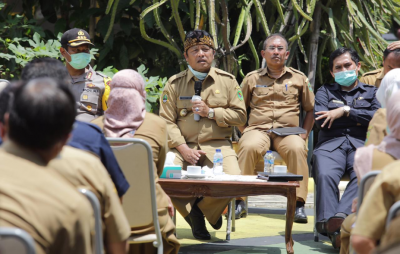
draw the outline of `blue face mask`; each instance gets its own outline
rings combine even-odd
[[[78,70],[83,69],[90,63],[91,59],[91,55],[88,53],[82,53],[72,54],[72,55],[67,52],[70,56],[71,57],[71,61],[69,62],[67,61],[73,68]]]
[[[194,76],[200,80],[204,80],[208,74],[209,73],[204,73],[196,71],[189,65],[188,66],[190,70],[193,74]]]
[[[335,83],[336,81],[339,85],[347,87],[351,86],[357,79],[357,75],[355,70],[348,70],[350,71],[345,71],[339,72],[334,74],[335,78]]]

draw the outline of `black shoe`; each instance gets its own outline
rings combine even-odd
[[[211,236],[207,230],[205,222],[204,216],[201,211],[197,206],[198,205],[194,205],[191,211],[188,216],[185,217],[185,219],[191,227],[193,236],[197,239],[202,240],[210,240]]]
[[[247,212],[245,208],[245,202],[242,200],[236,200],[235,218],[237,220],[244,217],[247,217]]]
[[[300,203],[299,201],[297,206],[296,204],[296,209],[295,213],[294,222],[299,223],[307,223],[308,221],[307,217],[305,213],[304,207],[304,203]]]
[[[316,230],[319,234],[326,236],[328,236],[327,231],[327,220],[323,219],[325,220],[320,221],[315,224]]]
[[[222,221],[223,223],[222,217],[222,215],[218,220],[215,225],[214,225],[210,223],[210,224],[215,230],[219,230],[222,226]]]

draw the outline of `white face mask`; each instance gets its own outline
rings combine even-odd
[[[208,74],[209,73],[205,73],[199,72],[195,70],[189,65],[188,66],[190,70],[193,74],[194,76],[200,80],[204,80]]]

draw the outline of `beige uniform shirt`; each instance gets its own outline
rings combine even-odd
[[[379,145],[382,141],[384,137],[388,135],[387,132],[387,128],[386,109],[384,108],[379,108],[375,113],[369,124],[365,143],[365,147],[371,144],[375,145]]]
[[[386,166],[376,178],[370,189],[365,197],[362,205],[358,214],[354,229],[352,230],[352,234],[367,237],[378,241],[383,236],[385,229],[386,218],[390,208],[396,202],[400,200],[400,162],[396,161]]]
[[[128,239],[130,235],[130,225],[125,215],[111,178],[101,162],[96,156],[89,153],[69,146],[65,146],[59,156],[49,163],[49,167],[64,178],[74,186],[86,188],[93,192],[98,198],[101,208],[101,212],[103,223],[103,229],[105,242],[120,242]]]
[[[245,124],[247,117],[242,92],[234,76],[226,72],[216,68],[211,68],[208,75],[203,82],[201,94],[202,100],[211,108],[215,109],[215,119],[209,119],[203,116],[199,122],[195,121],[192,106],[191,99],[194,94],[194,87],[195,81],[194,76],[190,70],[186,70],[170,78],[167,83],[160,99],[160,116],[167,121],[169,140],[169,149],[186,143],[191,148],[198,147],[205,152],[208,159],[212,161],[216,148],[220,148],[224,156],[236,155],[231,145],[232,126],[241,126]]]
[[[379,69],[365,73],[364,73],[360,79],[361,82],[366,84],[374,86],[378,88],[379,88],[382,80],[384,76],[384,70],[385,69],[381,68]]]
[[[60,176],[51,172],[49,168],[44,166],[43,161],[36,155],[26,150],[21,149],[9,141],[8,141],[3,143],[0,154],[0,227],[15,227],[23,229],[31,235],[35,242],[37,254],[83,254],[92,253],[91,246],[91,236],[94,232],[93,215],[92,209],[86,198],[73,186]]]
[[[102,99],[105,89],[105,82],[109,82],[111,80],[106,76],[95,71],[89,66],[89,69],[85,69],[85,73],[79,76],[71,76],[72,89],[75,99],[77,103],[77,115],[76,119],[85,122],[89,122],[99,116],[104,114],[104,110],[102,104]]]
[[[257,70],[249,73],[243,81],[242,86],[244,101],[247,109],[250,109],[250,113],[247,127],[244,132],[255,129],[260,130],[268,130],[272,128],[291,127],[295,127],[299,126],[299,122],[300,104],[304,111],[311,111],[314,107],[314,94],[306,76],[301,72],[292,68],[285,67],[284,71],[281,77],[277,79],[271,77],[268,73],[267,68]]]

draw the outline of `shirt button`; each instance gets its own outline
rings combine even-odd
[[[276,120],[274,120],[273,123],[276,123]]]

